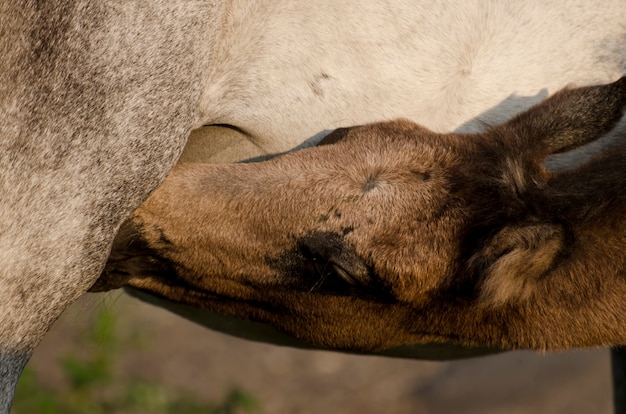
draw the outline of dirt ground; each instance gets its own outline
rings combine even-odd
[[[169,387],[188,391],[209,401],[219,398],[235,385],[254,395],[260,404],[262,414],[304,414],[355,413],[365,414],[438,413],[550,413],[587,414],[612,412],[609,354],[605,349],[539,355],[528,352],[515,352],[451,362],[430,362],[350,355],[328,352],[298,350],[246,341],[210,331],[153,306],[145,304],[122,293],[113,293],[108,296],[91,294],[80,300],[60,319],[37,350],[30,364],[46,382],[56,383],[62,375],[56,361],[59,356],[81,350],[79,335],[102,302],[117,315],[117,336],[124,345],[115,362],[115,376],[143,379]]]

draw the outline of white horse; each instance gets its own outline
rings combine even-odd
[[[626,72],[626,5],[622,0],[584,1],[529,0],[524,2],[403,0],[380,2],[312,0],[305,3],[277,0],[92,2],[81,0],[52,0],[38,3],[24,0],[0,0],[0,306],[0,412],[7,412],[20,371],[49,326],[71,302],[87,290],[100,274],[118,226],[164,178],[178,158],[192,129],[207,124],[226,124],[244,133],[260,152],[280,152],[295,146],[319,131],[403,116],[437,131],[476,131],[504,120],[571,82],[579,85],[609,82]]]

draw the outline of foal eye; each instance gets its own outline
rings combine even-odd
[[[325,292],[339,294],[345,294],[360,286],[357,280],[344,268],[328,259],[309,252],[304,252],[310,264],[309,271],[306,272],[305,276],[310,286],[309,291],[314,292]]]
[[[334,263],[331,263],[331,265],[338,276],[350,285],[355,286],[359,285],[358,284],[357,280],[353,277],[344,269],[339,265]]]
[[[383,301],[387,303],[390,299],[391,291],[379,281],[366,261],[356,251],[353,245],[346,241],[344,235],[328,232],[319,232],[305,236],[297,243],[302,266],[300,274],[302,286],[311,292],[315,292],[345,296],[353,296],[378,302]]]
[[[309,262],[313,264],[314,271],[308,273],[309,285],[308,292],[315,293],[328,294],[342,296],[351,296],[368,301],[382,303],[393,303],[397,302],[390,289],[384,285],[377,279],[370,277],[367,283],[360,279],[342,266],[330,260],[325,259],[321,257],[311,257]]]

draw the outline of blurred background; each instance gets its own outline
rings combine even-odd
[[[612,413],[612,400],[609,353],[606,349],[544,354],[516,352],[450,362],[430,362],[292,349],[242,340],[211,331],[163,310],[141,302],[119,291],[106,294],[87,294],[65,312],[36,351],[18,387],[13,414],[62,413],[222,413],[314,414],[345,413],[375,414],[392,413]]]

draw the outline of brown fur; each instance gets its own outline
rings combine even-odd
[[[626,344],[626,260],[626,216],[625,209],[626,145],[619,146],[573,170],[549,171],[542,163],[547,156],[583,145],[608,132],[621,118],[626,104],[626,77],[610,85],[565,90],[507,122],[480,135],[436,134],[405,119],[339,130],[317,147],[254,164],[178,166],[164,184],[136,211],[117,238],[111,260],[93,290],[104,290],[127,285],[182,303],[265,322],[317,346],[364,351],[380,350],[401,344],[442,341],[466,344],[543,350],[602,345]]]

